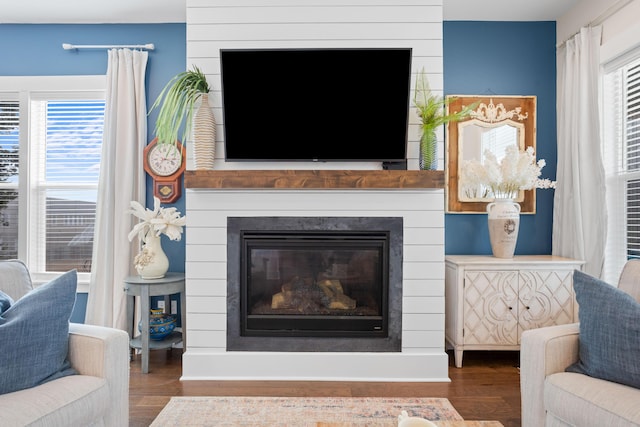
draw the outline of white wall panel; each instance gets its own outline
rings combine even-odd
[[[407,331],[414,330],[436,330],[434,331],[444,330],[445,324],[445,317],[443,314],[431,313],[403,313],[403,329]]]
[[[404,296],[403,301],[403,312],[420,314],[437,313],[444,313],[444,296],[413,297]]]
[[[240,6],[247,7],[278,7],[282,6],[297,7],[303,6],[307,7],[312,6],[337,6],[341,7],[348,6],[374,6],[394,4],[395,0],[267,0],[189,0],[186,7],[199,8],[224,7],[236,7]],[[413,5],[423,5],[442,6],[442,0],[403,0],[402,5],[410,6]]]
[[[226,313],[226,296],[211,296],[211,297],[196,295],[192,296],[187,294],[187,313],[198,313],[202,314],[213,313]],[[189,328],[197,326],[195,325],[188,325]],[[217,329],[209,326],[210,329]]]
[[[265,369],[257,369],[255,375],[240,368],[239,357],[249,360],[258,366],[274,355],[259,353],[227,354],[226,349],[226,225],[228,216],[379,216],[402,217],[404,222],[403,297],[403,348],[401,354],[371,356],[371,360],[385,357],[395,361],[386,368],[376,362],[374,371],[366,368],[366,354],[321,353],[277,355],[277,359],[286,365],[293,364],[298,378],[308,375],[317,379],[328,379],[333,376],[346,377],[351,373],[360,379],[387,378],[447,379],[447,358],[444,347],[444,190],[417,190],[199,190],[188,189],[186,193],[187,215],[186,249],[187,303],[187,350],[183,359],[183,375],[189,379],[231,377],[243,378],[264,376]],[[217,121],[216,169],[380,169],[380,163],[318,163],[306,162],[224,163],[224,127],[221,104],[219,50],[233,48],[292,48],[409,47],[413,48],[412,85],[419,70],[425,67],[432,90],[437,93],[442,91],[442,0],[403,0],[400,4],[393,0],[187,0],[187,59],[185,67],[200,66],[212,85],[211,106]],[[412,108],[409,121],[409,168],[417,169],[419,129],[420,122]],[[310,372],[308,367],[321,366],[308,360],[328,361],[340,358],[341,372]],[[252,100],[248,100],[248,125],[252,114],[259,114],[260,104],[251,110]],[[443,131],[439,130],[440,149],[443,153]],[[394,366],[404,365],[400,374]],[[188,169],[193,157],[188,153]]]
[[[226,349],[226,331],[216,331],[194,330],[190,329],[187,335],[187,342],[190,349],[191,347],[198,348],[206,348],[210,350],[218,349],[222,350]]]
[[[195,296],[199,297],[204,296],[226,297],[227,289],[227,283],[226,278],[222,279],[202,279],[190,278],[187,285],[188,287],[188,294],[191,296]]]
[[[435,296],[444,294],[444,281],[441,279],[410,279],[405,277],[403,281],[403,296]]]
[[[399,3],[392,0],[338,0],[328,1],[314,0],[265,1],[187,0],[187,68],[197,64],[205,73],[214,89],[211,100],[217,122],[222,126],[223,118],[221,108],[219,50],[224,49],[260,48],[371,47],[411,47],[413,51],[413,74],[424,67],[427,72],[431,88],[436,93],[441,93],[443,87],[442,44],[442,0],[412,0]],[[408,147],[412,149],[408,154],[410,168],[417,168],[417,134],[412,131]],[[216,167],[223,169],[230,168],[223,160],[223,131],[218,129],[218,137]],[[443,165],[443,139],[439,139],[439,165]],[[232,168],[248,168],[253,166],[233,164]],[[192,168],[191,154],[188,155],[188,167]],[[287,168],[282,165],[272,164],[271,168]]]
[[[358,6],[340,6],[340,13],[336,14],[334,6],[317,3],[319,5],[302,5],[298,3],[294,5],[261,7],[249,7],[199,8],[188,9],[187,18],[191,25],[204,24],[255,24],[267,22],[279,24],[285,22],[289,22],[294,18],[295,22],[318,23],[328,23],[332,22],[351,23],[384,22],[406,22],[425,23],[440,13],[440,5],[412,5],[410,12],[408,6],[402,8],[395,5],[382,5],[362,7]]]
[[[415,39],[421,37],[432,40],[441,38],[442,28],[438,23],[389,23],[385,22],[369,23],[335,23],[331,22],[313,23],[304,22],[300,23],[282,23],[264,24],[240,25],[236,23],[226,24],[208,24],[188,25],[187,30],[187,39],[197,41],[225,40],[244,41],[254,40],[269,41],[298,40],[338,40],[347,41],[352,39],[371,40],[369,47],[378,46],[377,40],[381,39],[402,41],[395,44],[403,46],[410,46],[405,40]],[[350,47],[347,42],[345,47]]]
[[[404,331],[402,335],[403,348],[439,348],[443,346],[445,340],[443,331]]]

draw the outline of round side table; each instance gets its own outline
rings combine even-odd
[[[163,278],[155,279],[144,279],[139,276],[130,276],[124,279],[124,289],[127,295],[134,298],[127,298],[127,315],[130,339],[130,348],[135,349],[140,349],[142,361],[141,369],[142,373],[149,373],[149,350],[171,348],[175,343],[183,341],[183,348],[186,348],[185,331],[186,304],[185,293],[185,282],[184,273],[168,272]],[[170,312],[170,295],[180,293],[181,323],[183,333],[174,331],[164,339],[159,341],[150,340],[149,331],[150,296],[165,296],[165,311]],[[136,296],[140,297],[141,317],[141,335],[134,338],[136,325],[134,325],[134,304]]]

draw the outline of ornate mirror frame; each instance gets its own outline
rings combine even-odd
[[[473,200],[460,197],[458,181],[459,171],[465,157],[464,152],[465,143],[464,136],[466,129],[474,125],[482,129],[488,129],[506,126],[514,128],[516,133],[514,142],[518,141],[521,150],[530,146],[536,149],[536,96],[489,96],[447,95],[447,114],[460,111],[463,107],[478,103],[477,108],[466,118],[457,122],[448,122],[445,141],[446,147],[446,209],[447,213],[486,213],[486,206],[492,199]],[[536,209],[535,189],[521,191],[517,201],[521,206],[521,213],[534,214]],[[499,159],[505,153],[496,153]],[[485,156],[480,152],[478,161]],[[467,140],[467,146],[472,143]]]

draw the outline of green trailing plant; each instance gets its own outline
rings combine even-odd
[[[417,77],[413,101],[417,109],[417,113],[422,122],[421,129],[420,148],[421,160],[420,169],[435,169],[437,160],[436,150],[437,140],[435,134],[436,129],[440,126],[448,123],[458,121],[468,116],[471,112],[475,108],[476,104],[465,107],[460,111],[446,114],[446,106],[456,98],[444,98],[432,93],[428,81],[426,73],[422,68]]]
[[[209,92],[210,88],[205,75],[198,67],[193,66],[193,70],[182,72],[173,77],[164,87],[148,112],[160,107],[155,128],[155,134],[158,139],[158,143],[174,143],[178,138],[179,130],[184,120],[184,126],[181,139],[183,143],[191,134],[194,105],[202,95]]]

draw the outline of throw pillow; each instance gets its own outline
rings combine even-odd
[[[69,321],[76,298],[77,278],[76,270],[72,270],[45,284],[38,287],[13,303],[8,296],[4,294],[2,306],[6,308],[7,302],[11,305],[0,313],[0,387],[0,394],[11,392],[33,387],[51,380],[76,373],[67,359],[68,347]]]
[[[579,361],[568,367],[566,371],[580,373],[602,379],[640,388],[640,309],[640,304],[628,294],[596,278],[579,271],[574,271],[574,287],[579,308],[580,329],[579,334]]]
[[[7,294],[1,291],[0,292],[0,315],[10,307],[14,302],[12,298]]]

